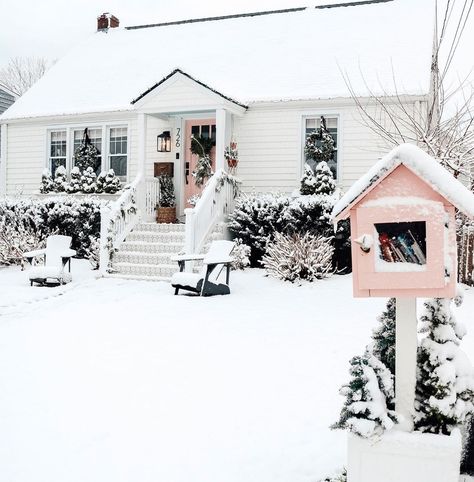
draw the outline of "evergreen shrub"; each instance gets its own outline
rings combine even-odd
[[[6,225],[13,226],[12,233],[21,232],[39,239],[44,239],[53,234],[67,235],[72,237],[72,249],[76,249],[78,257],[86,257],[90,251],[91,245],[91,240],[100,237],[100,210],[105,201],[93,199],[76,199],[72,197],[52,197],[43,199],[5,199],[0,202],[0,225]],[[19,241],[15,239],[7,239],[0,243],[0,250],[5,251],[15,249],[15,247],[6,248],[8,244],[18,245]]]
[[[335,200],[334,196],[317,195],[313,196],[302,196],[294,198],[283,194],[265,193],[243,195],[237,199],[235,209],[229,217],[229,228],[234,238],[240,238],[242,242],[251,247],[250,262],[251,267],[261,267],[260,261],[266,252],[266,246],[275,239],[276,233],[291,235],[309,233],[326,237],[331,237],[334,248],[333,265],[337,272],[349,272],[351,268],[350,254],[349,225],[347,221],[340,222],[336,233],[330,218]]]

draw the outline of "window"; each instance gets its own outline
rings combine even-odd
[[[127,127],[119,127],[117,128],[110,128],[109,135],[109,167],[114,170],[115,174],[124,180],[127,175]]]
[[[96,159],[95,169],[94,170],[97,175],[101,172],[102,168],[102,158],[101,154],[102,148],[102,128],[88,128],[88,134],[92,145],[93,145],[98,149],[99,153]],[[72,160],[71,164],[74,168],[74,155],[77,148],[81,145],[84,135],[84,129],[78,129],[74,130],[73,139]]]
[[[327,116],[323,115],[326,121],[326,126],[334,141],[334,151],[331,159],[328,163],[335,179],[337,179],[338,146],[338,117],[334,116]],[[304,160],[314,169],[316,162],[312,160],[306,160],[306,156],[304,154],[304,147],[306,140],[309,135],[320,127],[321,117],[320,115],[312,117],[306,117],[304,120],[304,128],[303,151]]]
[[[57,131],[50,131],[49,168],[51,172],[53,177],[54,177],[56,170],[60,165],[66,168],[66,161],[67,139],[67,134],[66,130],[59,130]]]

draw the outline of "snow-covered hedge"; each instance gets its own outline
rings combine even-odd
[[[307,232],[303,235],[297,234],[291,235],[275,234],[275,239],[268,243],[265,254],[262,259],[262,264],[270,275],[285,281],[307,280],[312,281],[330,276],[333,272],[332,267],[332,257],[334,249],[331,243],[331,238],[326,238],[322,236],[318,236]]]
[[[92,199],[77,199],[67,197],[59,198],[33,199],[7,199],[0,201],[0,227],[9,226],[7,239],[0,240],[0,249],[2,253],[0,257],[0,262],[7,264],[18,262],[21,256],[12,257],[10,253],[21,252],[37,246],[30,246],[43,240],[51,234],[62,234],[72,236],[72,248],[76,250],[79,257],[85,257],[89,255],[91,241],[99,237],[100,233],[100,208],[104,201]],[[26,242],[27,237],[32,242]]]
[[[340,222],[336,234],[330,220],[330,216],[336,197],[321,195],[292,197],[280,194],[265,193],[245,195],[238,198],[233,212],[230,216],[229,228],[234,237],[242,239],[243,242],[251,247],[250,261],[252,267],[259,267],[261,259],[266,252],[266,245],[274,239],[276,233],[287,234],[291,235],[309,233],[333,238],[334,253],[333,258],[333,266],[339,270],[350,270],[350,257],[349,224],[345,222]]]

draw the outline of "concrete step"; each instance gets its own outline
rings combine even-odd
[[[158,277],[169,280],[174,273],[179,271],[177,264],[168,265],[168,264],[159,265],[149,264],[120,263],[114,263],[113,266],[114,273],[124,275],[143,276],[147,276]]]
[[[180,232],[184,233],[185,229],[185,224],[181,224],[175,223],[177,224],[165,223],[138,223],[134,230],[139,231],[145,231],[165,233],[170,232]]]
[[[130,280],[139,281],[145,281],[164,282],[168,283],[170,282],[170,278],[166,277],[155,276],[137,275],[139,276],[134,275],[130,275],[118,273],[109,273],[105,275],[105,277],[110,278],[114,278]]]
[[[170,264],[174,264],[170,257],[174,255],[174,253],[146,253],[134,251],[127,251],[119,250],[114,257],[114,263],[120,263],[147,264],[151,265]]]
[[[171,253],[176,254],[183,250],[184,244],[179,242],[170,243],[162,242],[129,241],[123,242],[120,246],[119,252],[132,252],[156,254],[164,254]]]
[[[134,230],[127,236],[126,241],[128,242],[141,241],[151,243],[180,243],[184,245],[185,240],[185,236],[183,232],[164,232],[144,231],[140,231]]]

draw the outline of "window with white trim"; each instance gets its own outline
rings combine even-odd
[[[97,176],[102,170],[102,158],[101,154],[102,148],[102,128],[88,128],[87,132],[92,145],[93,145],[98,149],[99,153],[96,159],[95,172]],[[74,167],[74,157],[76,150],[80,146],[83,141],[84,135],[84,129],[75,129],[73,133],[73,147],[71,157],[72,157],[71,166]]]
[[[326,127],[333,138],[334,142],[334,150],[332,158],[328,163],[335,179],[337,179],[338,146],[338,116],[323,115],[326,122]],[[307,160],[304,151],[305,143],[308,136],[320,127],[321,115],[307,117],[304,117],[304,122],[303,156],[305,161],[314,169],[316,163],[312,160]]]
[[[109,168],[114,170],[116,175],[123,180],[126,180],[127,172],[127,146],[128,142],[127,129],[126,127],[111,127],[109,130]]]
[[[50,131],[49,144],[49,169],[53,177],[54,177],[56,170],[60,165],[66,168],[67,154],[67,130],[56,130],[54,131]]]

